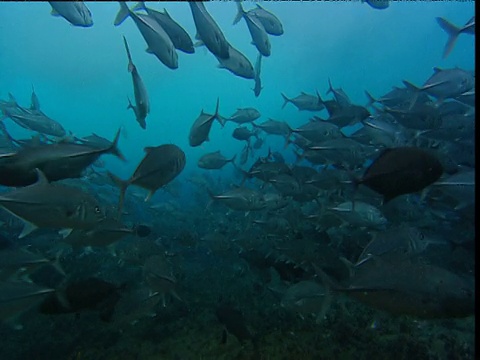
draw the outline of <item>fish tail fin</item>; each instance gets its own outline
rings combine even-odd
[[[284,102],[282,106],[282,110],[286,105],[287,103],[291,101],[288,97],[287,99],[287,96],[282,93],[281,94],[284,100]]]
[[[206,209],[209,209],[213,202],[216,200],[215,195],[211,189],[207,186],[206,188],[208,196],[209,196],[210,200],[207,204],[206,207]]]
[[[376,100],[366,89],[364,92],[368,99],[368,104],[367,102],[366,107],[370,107],[371,106],[376,102],[377,102],[377,98]]]
[[[322,285],[324,286],[326,293],[319,312],[316,317],[316,322],[319,323],[325,318],[326,314],[330,308],[333,296],[333,291],[340,287],[322,270],[314,264],[312,263],[314,269],[317,277]]]
[[[145,10],[146,12],[146,6],[144,1],[140,1],[131,9],[134,11]]]
[[[111,145],[107,152],[112,154],[116,156],[123,161],[126,161],[126,159],[119,149],[118,147],[118,143],[122,128],[119,128]]]
[[[130,11],[128,7],[124,1],[119,1],[120,7],[120,9],[116,16],[114,20],[114,26],[118,26],[123,23],[123,21],[130,16]]]
[[[461,30],[457,27],[445,19],[441,17],[437,17],[436,19],[441,28],[446,32],[449,38],[448,39],[444,49],[443,58],[446,58],[452,50],[460,33]]]
[[[127,54],[128,60],[129,62],[128,67],[128,71],[131,72],[132,72],[134,67],[133,62],[131,56],[131,55],[127,41],[125,36],[123,36],[124,43]]]
[[[107,173],[111,180],[119,187],[120,193],[117,213],[117,217],[120,218],[122,212],[124,201],[126,190],[128,187],[130,183],[121,179],[109,171],[107,171]]]
[[[220,123],[222,127],[225,125],[225,118],[220,115],[219,112],[219,96],[217,99],[215,112],[214,115],[213,115],[216,120]]]
[[[319,93],[317,89],[316,92],[316,93],[318,100],[318,101],[320,104],[324,104],[324,102]]]
[[[327,94],[334,93],[334,91],[330,78],[328,78],[329,89],[327,90]]]
[[[241,1],[236,1],[237,7],[237,13],[234,19],[233,24],[234,25],[238,23],[241,19],[243,16],[245,12],[241,3]]]
[[[410,101],[409,109],[411,109],[417,100],[418,98],[419,93],[422,91],[422,88],[417,87],[417,86],[410,82],[406,80],[404,80],[402,81],[406,88],[414,93],[411,100]]]

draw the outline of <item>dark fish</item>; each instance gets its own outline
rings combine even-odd
[[[423,149],[415,147],[399,147],[385,150],[369,167],[361,179],[357,181],[357,184],[363,184],[384,196],[384,204],[397,196],[404,194],[412,193],[420,191],[440,178],[443,172],[442,166],[438,159],[429,152]]]
[[[279,135],[283,136],[287,138],[291,135],[292,131],[291,127],[286,123],[287,122],[270,119],[260,124],[251,123],[256,128],[258,128],[269,134],[274,135]]]
[[[245,188],[235,188],[224,193],[220,195],[215,195],[207,188],[209,194],[213,202],[214,201],[219,201],[229,208],[233,210],[244,211],[249,212],[249,211],[265,209],[266,203],[261,193],[257,191],[251,189]]]
[[[71,2],[59,1],[48,1],[52,7],[51,15],[56,16],[61,16],[73,25],[83,27],[89,27],[93,26],[93,21],[91,15],[91,13],[83,1],[75,1]]]
[[[120,9],[115,19],[114,24],[116,26],[120,25],[127,17],[131,17],[148,45],[147,52],[153,54],[165,65],[170,69],[174,69],[178,68],[178,56],[175,50],[175,48],[170,38],[163,28],[158,23],[154,18],[149,15],[139,14],[135,13],[128,8],[125,2],[120,2]]]
[[[98,310],[101,320],[108,322],[111,320],[114,310],[116,304],[120,298],[120,291],[121,287],[97,278],[92,277],[81,280],[72,281],[63,286],[63,289],[58,292],[62,295],[52,294],[42,301],[38,309],[41,314],[50,315],[70,313],[77,313],[88,310]],[[61,295],[62,301],[58,300]]]
[[[385,9],[389,7],[389,0],[362,0],[362,2],[365,2],[372,7],[372,8],[382,10],[380,9]]]
[[[466,24],[461,27],[457,27],[445,19],[441,17],[437,17],[436,19],[441,28],[447,33],[448,39],[444,49],[443,58],[446,58],[450,53],[452,51],[458,37],[462,33],[475,35],[475,16],[473,16]]]
[[[147,7],[144,1],[140,1],[133,9],[135,11],[140,9],[144,10],[157,21],[159,25],[163,28],[172,41],[175,48],[186,53],[190,54],[195,52],[192,40],[188,34],[178,23],[174,21],[168,13],[166,9],[163,10],[163,12],[157,11]]]
[[[120,189],[120,196],[118,208],[118,213],[121,214],[126,190],[130,185],[135,185],[150,191],[144,201],[149,200],[157,190],[170,182],[182,172],[186,162],[185,154],[180,148],[173,144],[167,144],[154,147],[145,147],[146,154],[132,175],[128,180],[122,180],[108,171],[108,174]]]
[[[7,193],[3,193],[0,197],[0,206],[1,206],[24,222],[24,227],[18,238],[22,238],[29,234],[37,228],[47,228],[62,229],[63,235],[66,236],[74,229],[93,229],[99,222],[106,217],[99,202],[91,195],[78,188],[57,184],[50,184],[43,173],[37,169],[38,179],[37,183],[23,188],[19,188]]]
[[[196,39],[200,41],[206,46],[208,50],[218,58],[225,59],[229,59],[229,45],[223,33],[215,21],[206,9],[203,2],[197,2],[189,1],[190,7],[197,31]]]
[[[221,324],[225,326],[226,330],[237,338],[239,342],[243,344],[246,340],[250,340],[254,341],[254,337],[246,325],[245,320],[241,312],[229,304],[223,303],[216,307],[215,313],[217,318]]]
[[[341,128],[349,125],[353,125],[364,120],[370,116],[370,114],[368,110],[362,106],[352,104],[344,107],[341,106],[337,103],[333,104],[333,103],[324,102],[326,108],[330,116],[327,121],[331,122]]]
[[[190,146],[195,147],[200,145],[204,142],[209,140],[209,136],[210,130],[214,120],[217,119],[223,127],[223,121],[220,117],[218,112],[219,110],[219,99],[217,99],[216,109],[214,115],[207,114],[202,111],[198,118],[194,122],[190,130],[189,137],[189,142]]]
[[[259,18],[255,15],[250,14],[244,11],[241,2],[236,2],[238,12],[236,17],[233,23],[235,24],[239,22],[242,17],[244,18],[252,38],[252,44],[255,45],[260,54],[266,57],[270,56],[271,52],[271,45],[269,41],[267,33],[262,23]]]
[[[225,158],[220,152],[221,151],[217,151],[215,152],[206,154],[201,157],[198,161],[198,165],[200,168],[209,169],[220,169],[228,163],[232,162],[232,164],[236,157],[236,155],[234,156],[230,159]]]
[[[339,127],[327,121],[317,120],[312,119],[307,123],[295,129],[292,129],[292,132],[299,134],[310,141],[315,142],[321,142],[326,140],[339,138],[344,136],[341,132]]]

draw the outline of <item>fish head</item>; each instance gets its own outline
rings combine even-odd
[[[85,199],[77,205],[71,217],[72,217],[79,221],[83,223],[92,224],[96,224],[102,221],[106,218],[106,209],[101,206],[98,202],[90,199]]]
[[[177,69],[178,67],[178,55],[173,46],[171,46],[166,50],[165,57],[165,62],[168,67],[172,69]]]

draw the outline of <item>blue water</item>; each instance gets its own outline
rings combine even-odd
[[[10,91],[22,106],[28,106],[33,83],[44,112],[76,135],[84,136],[93,132],[112,139],[117,128],[124,125],[126,136],[120,140],[120,147],[129,160],[126,164],[112,157],[103,157],[109,169],[121,176],[129,177],[143,155],[143,147],[174,142],[186,152],[187,164],[182,176],[197,168],[197,160],[202,154],[220,149],[228,157],[240,152],[245,144],[230,137],[235,125],[231,122],[223,129],[214,122],[209,141],[198,148],[189,148],[188,135],[190,127],[201,111],[214,113],[216,98],[220,97],[220,113],[227,117],[239,107],[255,106],[263,115],[257,122],[270,118],[287,121],[291,126],[301,125],[311,117],[310,112],[300,112],[290,104],[283,109],[280,91],[294,98],[300,91],[312,93],[317,89],[324,98],[329,77],[335,87],[342,87],[354,103],[366,104],[365,89],[378,97],[405,79],[420,85],[431,75],[433,66],[474,69],[474,37],[462,34],[448,59],[441,59],[447,37],[434,18],[440,16],[445,17],[455,24],[462,25],[474,14],[474,2],[394,2],[386,10],[376,10],[361,2],[272,2],[264,5],[283,22],[284,34],[278,37],[270,36],[272,55],[262,61],[262,83],[264,87],[259,98],[253,95],[253,81],[237,77],[227,71],[216,68],[217,59],[204,48],[197,48],[195,54],[179,53],[179,68],[171,71],[155,57],[145,52],[146,44],[132,20],[128,19],[119,27],[113,27],[113,20],[118,10],[118,3],[88,3],[95,25],[90,28],[74,27],[62,18],[51,17],[49,3],[1,3],[0,8],[2,19],[0,26],[0,97],[5,98]],[[245,54],[253,64],[256,58],[256,51],[244,20],[233,26],[236,9],[234,2],[212,2],[205,5],[231,44]],[[134,62],[147,87],[151,103],[146,132],[139,127],[131,110],[126,110],[128,96],[133,97],[131,77],[127,70],[127,62],[122,35],[129,41]],[[149,5],[159,10],[165,7],[173,18],[184,27],[191,37],[195,37],[195,27],[188,4],[174,2]],[[14,136],[27,133],[7,120],[7,126]],[[283,139],[269,138],[266,144],[283,145]],[[254,3],[245,3],[245,9],[250,9]]]

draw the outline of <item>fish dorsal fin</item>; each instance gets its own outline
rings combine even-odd
[[[60,14],[56,11],[58,10],[56,10],[53,8],[52,7],[51,14],[53,16],[60,16]]]
[[[40,169],[36,168],[35,170],[37,174],[37,181],[35,184],[39,186],[44,186],[49,184],[49,182],[47,178],[43,172]]]
[[[442,71],[444,70],[438,67],[434,67],[433,70],[435,74]]]
[[[153,51],[149,46],[145,51],[150,54],[153,54]]]
[[[148,153],[147,154],[151,152],[154,148],[155,147],[149,146],[148,146],[144,148],[144,152]]]

